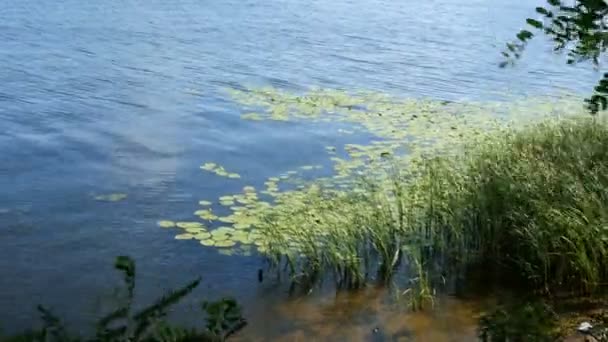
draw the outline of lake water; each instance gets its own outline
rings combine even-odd
[[[313,86],[351,90],[376,90],[404,97],[428,97],[458,101],[487,99],[502,91],[525,95],[550,93],[559,88],[588,92],[597,76],[589,67],[565,67],[565,59],[550,53],[550,45],[532,44],[525,58],[513,69],[499,70],[500,52],[542,1],[476,0],[337,0],[333,1],[305,0],[119,0],[2,0],[0,4],[0,326],[9,331],[24,328],[36,320],[35,304],[52,306],[76,327],[89,320],[99,307],[98,293],[110,293],[118,278],[112,269],[113,256],[127,253],[137,260],[139,280],[138,298],[149,299],[200,274],[204,281],[196,296],[235,295],[244,305],[251,324],[243,333],[244,338],[325,339],[383,340],[389,335],[368,335],[377,321],[395,326],[386,330],[398,335],[401,323],[394,311],[367,294],[344,298],[322,296],[288,300],[285,293],[257,283],[258,257],[223,256],[194,242],[175,241],[172,233],[157,227],[156,221],[165,217],[190,219],[199,199],[210,199],[304,164],[318,163],[325,159],[324,146],[337,140],[332,129],[296,123],[257,125],[240,119],[241,109],[225,92],[226,87],[270,86],[299,92]],[[422,340],[455,340],[471,339],[472,309],[462,302],[440,315],[408,315],[409,328]],[[230,182],[200,171],[199,164],[213,160],[242,175],[242,180]],[[95,194],[126,193],[128,198],[119,202],[98,202]]]

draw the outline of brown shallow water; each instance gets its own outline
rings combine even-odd
[[[464,300],[446,296],[438,298],[433,308],[413,312],[407,309],[407,301],[397,301],[385,289],[369,288],[356,292],[332,294],[320,296],[315,295],[280,301],[264,306],[259,306],[247,311],[249,325],[235,337],[236,341],[412,341],[476,341],[476,325],[482,302],[475,300]]]

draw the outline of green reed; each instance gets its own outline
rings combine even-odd
[[[371,280],[386,282],[407,263],[417,260],[421,265],[434,265],[438,276],[454,276],[474,266],[493,280],[508,279],[512,285],[523,285],[539,291],[570,290],[587,293],[595,290],[607,279],[608,235],[608,130],[605,124],[589,119],[551,119],[519,130],[509,128],[489,136],[479,136],[455,153],[420,159],[414,168],[395,159],[390,170],[353,185],[353,191],[337,191],[316,186],[298,193],[298,199],[277,207],[259,227],[275,265],[286,264],[295,282],[311,283],[331,274],[337,285],[348,288],[358,287]],[[419,267],[411,273],[424,275],[425,288],[431,288],[432,278]]]

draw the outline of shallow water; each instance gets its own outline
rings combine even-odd
[[[283,291],[269,291],[257,283],[258,258],[234,256],[227,257],[193,242],[175,241],[172,233],[156,227],[156,221],[167,217],[189,220],[200,199],[211,200],[300,165],[324,163],[324,147],[366,137],[338,137],[333,126],[298,123],[259,123],[240,120],[241,109],[223,90],[230,87],[269,86],[296,91],[315,86],[353,90],[375,90],[405,97],[429,97],[455,101],[494,99],[507,92],[522,95],[551,93],[559,89],[587,92],[597,77],[589,67],[564,67],[564,59],[550,54],[548,45],[533,44],[519,66],[505,71],[497,68],[503,43],[511,39],[539,0],[525,3],[502,0],[363,1],[245,0],[176,1],[144,0],[106,1],[44,0],[5,0],[0,3],[0,253],[0,325],[9,331],[26,327],[36,318],[34,308],[39,302],[55,308],[77,326],[90,320],[100,306],[97,294],[109,292],[118,278],[110,267],[115,254],[129,254],[138,261],[140,299],[148,299],[199,274],[205,284],[196,294],[209,296],[236,295],[252,319],[244,337],[295,340],[310,336],[320,339],[388,339],[402,328],[417,332],[419,340],[441,340],[433,334],[445,333],[445,340],[464,340],[472,323],[468,303],[455,302],[436,313],[409,316],[402,327],[392,305],[380,305],[368,297],[340,299],[338,304],[323,296],[288,302]],[[228,181],[200,171],[199,164],[213,160],[242,175],[242,179]],[[95,201],[96,194],[125,193],[129,197],[116,203]],[[353,300],[370,309],[344,322]],[[369,336],[375,321],[384,322],[383,335]]]

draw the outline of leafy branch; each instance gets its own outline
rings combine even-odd
[[[178,342],[201,341],[223,341],[244,327],[246,322],[242,315],[240,307],[234,299],[226,298],[212,302],[205,301],[202,305],[206,320],[205,329],[201,331],[190,330],[170,325],[165,320],[168,310],[193,291],[200,283],[200,277],[178,289],[169,291],[150,305],[133,314],[132,307],[134,301],[136,269],[134,261],[126,256],[118,256],[115,262],[115,268],[123,274],[123,282],[126,289],[127,296],[122,305],[100,318],[97,322],[94,336],[87,338],[83,338],[70,334],[61,320],[50,310],[42,306],[38,307],[43,325],[40,330],[31,330],[15,336],[0,339],[7,342]]]
[[[603,0],[577,0],[571,5],[567,5],[561,0],[547,0],[547,6],[535,8],[541,20],[530,18],[526,20],[529,29],[522,29],[516,36],[517,40],[506,44],[506,49],[502,53],[506,60],[501,63],[501,67],[514,64],[522,55],[528,42],[535,37],[535,32],[543,33],[551,39],[556,52],[567,51],[567,64],[574,64],[586,61],[592,61],[595,67],[598,68],[603,54],[608,46],[608,23],[606,17],[608,13],[608,4]],[[594,94],[589,98],[585,100],[588,108],[592,114],[596,114],[599,110],[604,110],[608,108],[608,73],[605,73],[599,83],[594,89]]]

